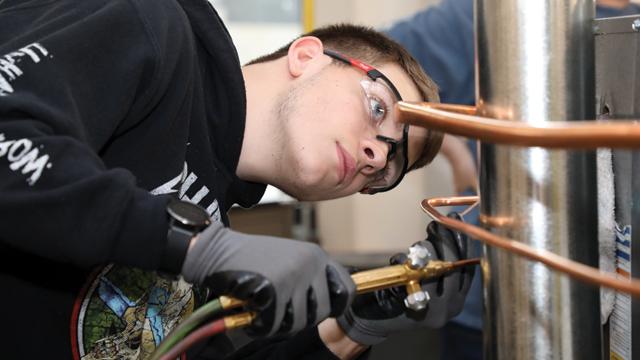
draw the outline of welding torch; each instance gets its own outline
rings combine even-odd
[[[405,286],[407,293],[404,303],[407,308],[417,311],[424,309],[428,305],[429,295],[421,289],[420,281],[434,279],[444,275],[458,268],[478,264],[481,260],[478,258],[455,261],[428,260],[425,248],[414,245],[409,250],[407,260],[402,264],[395,265],[358,272],[351,275],[352,279],[356,285],[356,293],[360,294],[393,287]],[[200,325],[208,320],[216,313],[245,307],[246,302],[232,297],[221,296],[198,309],[182,323],[161,343],[153,354],[150,360],[172,360],[177,358],[194,344],[203,339],[229,330],[249,326],[256,316],[255,312],[249,311],[227,316],[204,325],[193,331]]]

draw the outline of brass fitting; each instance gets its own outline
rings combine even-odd
[[[224,321],[225,327],[228,330],[241,327],[248,326],[252,322],[256,315],[255,312],[246,312],[238,314],[224,317]]]
[[[244,306],[245,303],[246,302],[232,297],[225,296],[221,296],[217,299],[219,299],[221,306],[224,310],[228,310]]]

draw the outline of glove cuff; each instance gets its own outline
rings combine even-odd
[[[213,223],[199,234],[196,243],[188,250],[183,264],[181,273],[184,279],[190,283],[199,284],[203,282],[207,275],[213,271],[218,256],[217,252],[217,242],[222,232],[226,229],[219,223]]]
[[[360,344],[369,346],[378,344],[386,340],[387,335],[369,328],[356,317],[355,316],[350,308],[335,320],[350,339]]]

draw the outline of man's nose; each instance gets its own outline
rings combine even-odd
[[[386,166],[388,149],[388,145],[375,140],[376,141],[368,140],[364,140],[361,144],[360,155],[361,161],[366,165],[361,171],[366,175],[370,175],[375,173],[382,169]]]

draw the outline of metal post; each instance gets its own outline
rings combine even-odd
[[[594,0],[476,0],[477,104],[480,116],[534,123],[594,118],[594,63],[592,24],[595,11]],[[598,264],[595,154],[591,151],[569,151],[511,147],[482,144],[480,174],[482,208],[481,221],[495,232],[593,266]],[[577,282],[546,268],[495,249],[486,248],[483,268],[485,299],[485,359],[598,359],[601,355],[601,329],[599,321],[599,298],[597,289]]]

